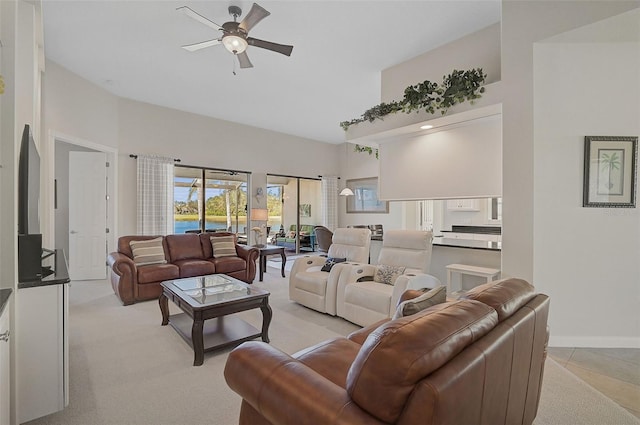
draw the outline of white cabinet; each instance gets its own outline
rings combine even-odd
[[[451,200],[447,200],[447,209],[450,211],[480,211],[479,204],[479,199],[453,199]]]
[[[10,425],[10,342],[10,318],[9,307],[7,304],[0,318],[0,425]]]

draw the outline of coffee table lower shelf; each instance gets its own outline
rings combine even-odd
[[[206,320],[203,325],[203,334],[204,352],[212,351],[239,344],[246,341],[261,337],[262,332],[242,319],[232,315],[228,315]],[[184,313],[169,315],[169,323],[193,349],[192,332],[193,321],[189,316]]]

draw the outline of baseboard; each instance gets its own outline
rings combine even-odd
[[[594,348],[640,348],[640,337],[585,337],[563,336],[550,336],[549,345],[551,347],[578,347],[583,348],[587,347]]]

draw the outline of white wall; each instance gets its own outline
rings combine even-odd
[[[339,214],[338,219],[340,228],[349,225],[359,225],[382,224],[384,230],[395,229],[415,228],[415,205],[411,202],[411,207],[407,206],[405,202],[389,202],[389,213],[346,213],[346,200],[344,196],[339,196],[338,203]],[[370,155],[365,152],[354,152],[355,145],[350,143],[345,143],[339,146],[339,151],[342,163],[340,176],[342,176],[338,183],[340,190],[346,186],[346,181],[350,179],[377,177],[380,172],[380,163],[374,154]]]
[[[426,80],[440,83],[443,76],[450,74],[454,69],[465,70],[481,67],[487,75],[486,84],[492,83],[501,80],[500,58],[500,23],[496,23],[481,30],[418,56],[412,59],[382,71],[381,90],[381,101],[386,102],[402,99],[405,87],[420,83]]]
[[[120,202],[118,235],[136,234],[136,194],[135,177],[136,163],[128,154],[156,154],[181,159],[181,164],[188,165],[240,170],[253,172],[259,179],[251,181],[252,187],[266,187],[266,172],[304,177],[338,174],[335,145],[309,140],[304,140],[298,137],[148,104],[121,98],[119,102],[119,198]]]
[[[551,316],[552,342],[561,345],[575,346],[598,344],[620,346],[640,346],[640,209],[584,208],[582,202],[584,135],[639,136],[640,129],[640,43],[578,43],[537,43],[534,49],[534,220],[534,278],[539,288],[549,294],[552,300]],[[637,35],[640,39],[640,9],[634,14]],[[619,19],[611,18],[611,28],[619,27]]]
[[[597,66],[594,76],[584,69],[578,71],[595,77],[604,84],[594,98],[583,102],[573,83],[565,87],[557,86],[552,101],[547,97],[541,108],[551,108],[562,117],[548,117],[539,122],[533,118],[538,86],[534,86],[534,43],[640,6],[640,2],[575,2],[503,1],[502,20],[503,144],[503,238],[502,269],[504,274],[531,280],[541,292],[557,293],[551,300],[551,345],[606,346],[639,345],[637,326],[638,314],[637,270],[629,266],[622,267],[623,278],[615,271],[616,280],[605,278],[620,257],[619,249],[604,250],[594,247],[601,255],[597,260],[590,254],[585,257],[583,248],[594,246],[594,235],[615,221],[603,210],[580,209],[582,156],[581,151],[581,138],[592,130],[617,135],[618,131],[629,131],[638,118],[618,126],[622,117],[618,107],[598,108],[598,115],[593,114],[594,101],[607,93],[613,75]],[[554,194],[546,194],[547,190],[558,191],[545,179],[557,177],[561,198],[565,198],[557,211],[562,219],[552,225],[540,209],[546,207],[536,203]],[[550,141],[543,140],[544,133],[558,142],[558,153],[563,162],[560,168],[537,163],[538,158],[548,160]],[[555,71],[553,78],[567,83],[574,78],[582,82],[587,81],[554,63],[548,63]],[[628,238],[634,233],[622,232],[620,224],[613,227],[612,234]],[[621,308],[622,298],[635,299],[634,308]],[[574,173],[567,182],[564,172],[568,166]],[[542,166],[547,177],[533,174]],[[601,59],[593,55],[589,68]],[[558,132],[554,126],[545,130],[545,124],[559,124]],[[629,280],[637,282],[630,294]],[[564,108],[555,109],[554,102],[560,103]],[[588,92],[591,88],[583,85],[582,89]],[[574,227],[573,222],[587,226]],[[608,210],[614,215],[621,212]],[[564,118],[568,124],[560,124]],[[588,317],[584,317],[588,305]],[[622,244],[633,249],[633,245]]]

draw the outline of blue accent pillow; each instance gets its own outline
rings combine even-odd
[[[345,262],[347,258],[335,258],[329,257],[322,268],[321,271],[330,272],[333,266],[338,263]]]

